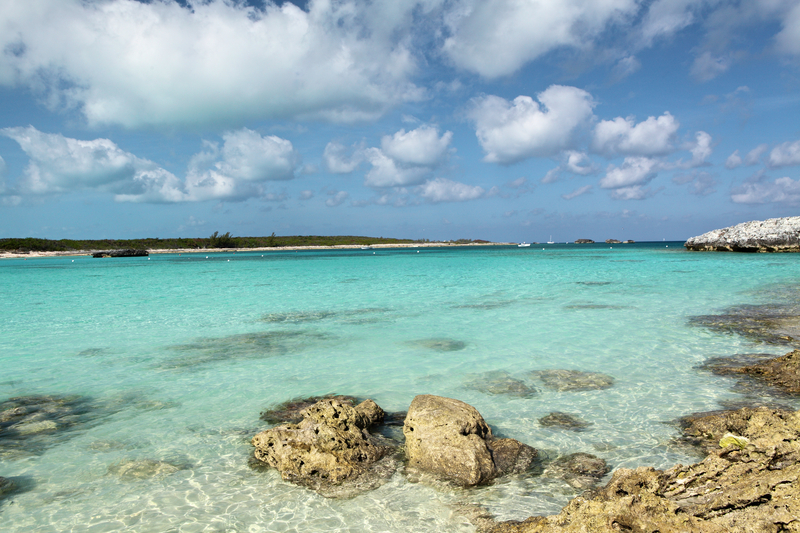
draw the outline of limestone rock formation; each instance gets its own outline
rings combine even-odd
[[[754,378],[760,382],[776,388],[785,393],[796,395],[800,393],[800,350],[795,350],[780,357],[766,357],[762,355],[743,355],[727,357],[714,358],[703,364],[700,368],[709,370],[718,375],[729,375],[748,376]]]
[[[588,489],[594,487],[610,470],[605,460],[587,453],[578,452],[561,457],[549,464],[545,469],[543,475],[550,477],[561,478],[574,488],[579,489]]]
[[[508,473],[518,473],[527,469],[537,455],[536,450],[513,439],[494,439],[490,428],[475,408],[458,400],[430,395],[418,395],[412,402],[402,430],[406,439],[406,452],[410,469],[428,473],[462,486],[471,486],[481,484]]]
[[[772,218],[764,221],[750,221],[730,227],[711,231],[699,236],[688,239],[684,245],[688,250],[697,251],[726,251],[749,252],[800,252],[800,217]]]
[[[596,242],[590,239],[577,239],[573,242],[575,242],[575,244],[591,244]]]
[[[260,419],[269,423],[275,424],[286,423],[298,423],[303,419],[302,412],[305,409],[324,399],[334,399],[340,402],[354,407],[357,403],[356,398],[352,396],[340,395],[328,395],[324,396],[316,396],[301,398],[295,398],[282,403],[274,408],[261,412]]]
[[[394,463],[388,460],[378,464],[383,459],[388,457],[394,449],[389,442],[369,433],[368,429],[383,420],[384,412],[373,400],[367,400],[354,407],[329,397],[301,411],[303,420],[296,424],[284,424],[257,434],[252,440],[256,458],[279,471],[284,480],[308,487],[327,497],[349,497],[361,491],[377,487],[394,472]]]
[[[800,413],[761,408],[742,410],[698,418],[690,422],[686,432],[700,438],[709,454],[703,461],[689,466],[678,465],[664,472],[647,467],[617,470],[607,486],[574,499],[557,515],[546,517],[532,517],[525,521],[502,523],[492,529],[492,533],[557,533],[576,532],[608,533],[621,531],[674,533],[685,532],[713,533],[800,532]]]

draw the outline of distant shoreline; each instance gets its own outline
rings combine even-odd
[[[365,248],[374,249],[413,248],[448,247],[504,246],[518,245],[516,243],[508,242],[495,243],[491,242],[469,243],[441,242],[428,242],[426,243],[407,243],[373,244],[368,246],[355,244],[351,245],[286,246],[274,247],[239,248],[216,248],[199,249],[195,248],[181,249],[147,249],[148,253],[152,255],[169,254],[193,254],[255,252],[270,252],[312,250],[336,250],[359,249]],[[26,253],[0,252],[0,259],[8,259],[56,257],[90,256],[94,253],[103,250],[77,250],[73,251],[33,251]]]

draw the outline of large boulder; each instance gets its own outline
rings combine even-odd
[[[618,469],[605,487],[574,499],[557,515],[546,517],[532,517],[525,521],[501,523],[493,529],[492,533],[555,533],[578,532],[609,533],[622,531],[675,533],[687,531],[705,533],[800,532],[800,413],[759,408],[698,417],[689,422],[687,433],[701,440],[709,454],[703,461],[689,466],[678,465],[666,471],[645,467],[634,469]]]
[[[394,449],[388,441],[370,434],[368,429],[383,420],[384,412],[373,400],[367,400],[354,407],[329,397],[301,411],[302,420],[297,424],[287,423],[259,433],[252,439],[256,459],[278,470],[284,480],[308,487],[327,497],[349,497],[361,491],[374,488],[390,476],[394,469],[392,461],[379,462],[390,455]]]
[[[800,252],[800,217],[773,218],[763,221],[752,221],[739,224],[735,226],[711,231],[699,236],[688,239],[684,245],[688,250],[697,251],[727,251],[750,252]]]
[[[403,431],[406,441],[406,450],[409,469],[432,474],[461,486],[471,486],[485,483],[501,475],[521,472],[527,469],[537,455],[536,450],[513,439],[494,439],[490,428],[475,408],[458,400],[430,395],[418,395],[412,402],[405,420]]]

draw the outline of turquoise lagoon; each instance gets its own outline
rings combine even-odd
[[[749,353],[784,354],[788,349],[690,325],[691,316],[718,313],[734,305],[800,300],[800,263],[798,255],[689,253],[678,242],[619,245],[534,245],[530,248],[484,247],[155,255],[148,258],[104,259],[69,257],[1,261],[0,401],[28,395],[74,396],[85,407],[70,430],[55,432],[32,430],[31,439],[16,447],[6,446],[0,432],[0,476],[14,480],[21,489],[0,502],[0,529],[7,532],[124,531],[149,532],[467,532],[475,530],[457,509],[479,503],[500,519],[523,519],[532,514],[555,514],[577,492],[564,482],[541,475],[513,476],[484,487],[463,490],[409,481],[400,471],[379,489],[348,500],[330,500],[282,481],[276,472],[250,469],[250,437],[269,425],[259,420],[259,412],[295,397],[335,393],[373,399],[387,411],[405,411],[415,395],[426,393],[458,398],[476,407],[498,435],[516,438],[552,456],[581,451],[602,457],[614,468],[648,465],[660,468],[698,460],[694,453],[677,443],[674,418],[744,399],[729,380],[695,368],[710,357]],[[547,389],[531,377],[531,371],[568,368],[610,374],[616,379],[612,388],[578,392]],[[529,398],[482,392],[473,384],[493,372],[504,372],[539,389]],[[114,474],[129,460],[165,461],[179,468],[141,479]],[[554,411],[573,413],[593,423],[587,431],[577,432],[540,426],[538,419]]]

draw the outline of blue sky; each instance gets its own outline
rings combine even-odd
[[[361,235],[408,238],[525,241],[592,239],[678,240],[743,221],[796,215],[800,198],[800,0],[391,0],[311,0],[307,2],[127,0],[2,0],[0,24],[0,237],[91,238],[195,237],[229,231],[235,235]]]

